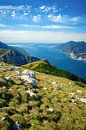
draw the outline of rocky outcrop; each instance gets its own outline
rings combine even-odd
[[[19,51],[12,47],[8,46],[5,44],[1,42],[0,43],[0,61],[2,61],[2,60],[6,62],[15,64],[20,66],[21,65],[22,65],[33,62],[39,60],[38,58],[28,55],[30,54],[26,55],[26,52],[25,54]]]

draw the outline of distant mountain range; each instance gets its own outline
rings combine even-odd
[[[83,41],[79,42],[69,41],[69,42],[62,44],[56,46],[56,48],[63,52],[73,59],[76,60],[78,60],[86,62],[86,42]]]
[[[24,50],[16,47],[12,47],[5,44],[1,42],[0,43],[0,61],[4,61],[10,63],[16,64],[17,65],[21,65],[25,64],[39,60],[38,58],[28,55]]]

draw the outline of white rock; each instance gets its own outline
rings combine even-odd
[[[5,80],[9,81],[11,78],[9,75],[8,77],[4,77]]]
[[[31,125],[34,126],[33,122]]]
[[[4,121],[5,119],[5,117],[3,117],[2,116],[1,121]]]
[[[47,90],[47,88],[45,87],[42,89]]]
[[[82,93],[82,91],[80,90],[75,90],[79,93]]]
[[[69,82],[70,87],[71,86],[72,86],[76,85],[72,82]]]
[[[68,94],[72,97],[76,94],[74,93],[73,93]]]
[[[35,93],[34,93],[29,90],[25,91],[28,93],[29,93],[30,96],[34,96],[37,97]]]
[[[27,70],[27,69],[23,71],[22,74],[27,75],[32,78],[35,78],[35,72],[30,70]]]
[[[53,112],[53,109],[51,108],[49,108],[48,111]]]
[[[15,72],[18,76],[20,73],[20,72],[16,70]]]
[[[78,101],[80,99],[77,97],[78,96],[74,94],[76,93],[70,93],[71,99],[73,103]]]
[[[69,85],[73,84],[71,83],[73,82],[69,82]]]
[[[6,87],[4,86],[1,88],[6,89]]]
[[[5,64],[1,62],[0,65],[0,66],[4,66]]]
[[[31,78],[27,75],[22,75],[21,78],[22,79],[25,81],[26,81],[31,84],[34,85],[32,86],[37,88],[38,86],[35,79]]]
[[[53,85],[57,84],[55,83],[57,82],[52,82]]]
[[[57,91],[61,90],[62,86],[60,84],[56,84],[55,87]]]
[[[86,98],[81,98],[80,101],[84,103],[86,103]]]
[[[16,70],[16,71],[20,68],[16,66],[12,66],[8,69],[11,70]]]
[[[52,82],[53,85],[57,91],[61,90],[62,86],[58,83],[54,82]]]

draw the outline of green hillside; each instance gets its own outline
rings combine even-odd
[[[86,83],[86,81],[85,81],[82,79],[71,73],[57,68],[48,63],[46,60],[40,60],[33,63],[30,63],[23,66],[23,67],[36,71],[43,73],[49,74],[53,75],[67,78],[75,81],[79,81],[83,83]]]
[[[18,67],[8,64],[1,62],[0,63],[0,130],[85,130],[86,128],[86,108],[85,110],[86,104],[86,87],[82,87],[78,85],[76,85],[75,81],[69,80],[69,79],[42,73],[30,71],[23,67]],[[32,78],[28,75],[28,71],[33,74],[34,77]],[[31,84],[31,80],[33,81]],[[36,83],[35,85],[32,83]]]

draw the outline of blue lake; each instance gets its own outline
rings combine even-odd
[[[14,45],[20,47],[24,49],[30,54],[33,56],[37,57],[41,59],[48,59],[49,62],[53,65],[61,69],[66,70],[77,75],[78,76],[84,78],[86,81],[86,63],[80,61],[76,61],[68,57],[64,54],[58,51],[54,48],[54,45],[42,44],[20,44],[20,45],[18,44]]]

